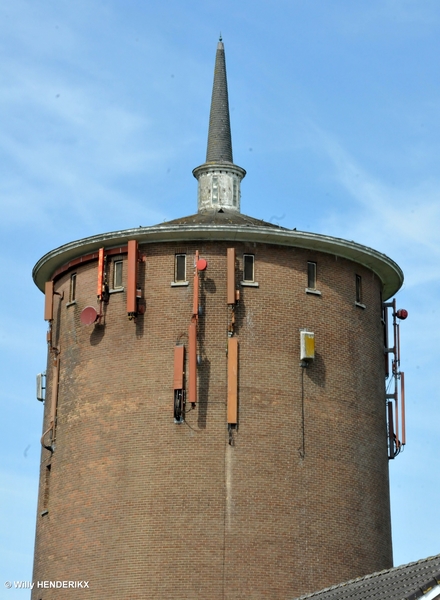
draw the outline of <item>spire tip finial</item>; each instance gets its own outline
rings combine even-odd
[[[222,36],[221,31],[219,37],[219,42],[222,42]]]

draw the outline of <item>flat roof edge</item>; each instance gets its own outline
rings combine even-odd
[[[404,279],[403,272],[397,264],[387,256],[369,247],[350,241],[325,235],[292,230],[253,226],[229,225],[160,225],[123,230],[96,235],[65,244],[45,254],[35,265],[32,272],[33,279],[38,288],[43,292],[45,282],[51,279],[56,270],[74,259],[97,250],[101,247],[111,248],[127,244],[128,240],[135,239],[140,243],[192,241],[208,241],[255,242],[295,247],[317,251],[347,259],[369,268],[380,278],[383,284],[384,301],[395,294],[402,286]]]

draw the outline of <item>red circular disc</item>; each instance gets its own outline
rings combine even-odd
[[[405,309],[399,309],[398,311],[397,309],[396,315],[399,319],[403,320],[407,318],[408,316],[408,311]]]
[[[96,322],[97,318],[98,318],[98,314],[95,308],[91,306],[88,306],[82,310],[80,317],[80,320],[83,325],[90,325]]]
[[[207,267],[207,261],[204,259],[199,259],[197,262],[197,270],[200,271],[204,271]]]

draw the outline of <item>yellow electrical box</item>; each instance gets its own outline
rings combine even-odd
[[[314,333],[307,331],[300,331],[300,360],[313,360],[315,357],[315,346]]]

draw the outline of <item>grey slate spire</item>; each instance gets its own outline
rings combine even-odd
[[[228,95],[225,56],[224,47],[221,36],[220,37],[217,47],[210,114],[206,162],[220,162],[225,161],[233,163]]]
[[[220,35],[217,47],[211,105],[206,162],[193,170],[193,175],[198,179],[198,211],[229,209],[240,213],[240,184],[247,171],[233,163],[231,134],[226,70],[224,46]]]

